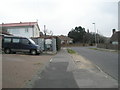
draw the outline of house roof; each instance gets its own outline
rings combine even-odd
[[[117,31],[111,36],[110,41],[118,41],[118,37],[120,36],[120,31]]]
[[[68,40],[66,41],[74,40],[69,37],[61,35],[62,36],[57,36],[62,40]]]
[[[19,23],[7,23],[3,24],[5,23],[0,24],[0,26],[5,27],[9,27],[22,26],[32,26],[38,23],[36,22],[21,22]]]

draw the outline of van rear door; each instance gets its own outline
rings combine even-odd
[[[12,39],[9,37],[3,37],[2,44],[2,48],[4,49],[8,48],[11,49],[12,47]]]

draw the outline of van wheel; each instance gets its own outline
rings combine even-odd
[[[7,54],[10,54],[11,52],[11,50],[7,48],[8,49],[6,49],[3,51]]]
[[[31,54],[34,55],[38,54],[37,53],[36,50],[31,50]]]

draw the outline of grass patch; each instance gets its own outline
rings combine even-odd
[[[119,52],[119,49],[118,51],[116,50],[104,49],[100,48],[102,49],[96,48],[88,48],[91,49],[95,50],[104,51],[115,52]]]
[[[96,48],[90,48],[88,49],[99,50]]]
[[[33,65],[41,65],[41,63],[36,63]]]
[[[108,51],[109,50],[105,49],[100,48],[102,49],[94,48],[88,48],[94,50],[104,51]]]
[[[74,51],[75,50],[67,49],[68,53],[73,54],[77,53]]]

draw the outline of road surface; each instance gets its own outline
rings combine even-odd
[[[104,51],[89,49],[92,47],[73,47],[70,49],[76,50],[74,51],[78,52],[78,54],[82,55],[84,57],[89,60],[93,63],[97,65],[99,67],[105,72],[111,76],[115,79],[119,80],[118,79],[118,53],[116,52]]]

